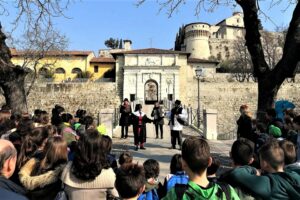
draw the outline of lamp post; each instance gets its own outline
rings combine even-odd
[[[200,127],[200,79],[203,73],[202,68],[197,67],[199,68],[195,69],[196,77],[198,81],[198,101],[197,116],[197,126],[199,130]]]

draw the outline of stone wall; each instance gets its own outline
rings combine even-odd
[[[78,108],[85,109],[87,110],[87,112],[96,117],[99,112],[104,109],[114,108],[120,104],[120,99],[116,91],[116,84],[114,83],[100,82],[102,83],[92,83],[89,82],[85,83],[67,83],[63,84],[43,83],[36,83],[27,99],[28,103],[28,109],[30,114],[37,108],[43,109],[51,113],[51,109],[57,104],[61,105],[65,108],[67,112],[75,113]],[[1,95],[0,100],[0,105],[3,105],[4,99]]]
[[[216,109],[218,113],[218,129],[219,139],[227,139],[236,137],[236,121],[239,116],[239,109],[240,105],[244,104],[248,105],[253,116],[255,118],[256,111],[257,107],[257,83],[252,82],[246,83],[242,83],[234,81],[230,82],[226,81],[228,77],[228,73],[223,79],[217,79],[214,81],[206,82],[204,78],[201,83],[200,81],[200,107],[201,111],[204,109]],[[289,83],[285,82],[281,87],[278,94],[277,99],[280,100],[282,99],[292,101],[296,106],[296,112],[300,113],[300,97],[298,93],[300,85],[300,78],[297,77],[295,83]],[[188,90],[187,97],[188,101],[183,102],[186,106],[190,106],[196,109],[197,107],[197,83],[195,80]],[[217,76],[221,76],[220,74]]]

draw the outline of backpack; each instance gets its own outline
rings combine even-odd
[[[147,192],[142,193],[138,198],[138,200],[159,200],[159,197],[156,189],[153,189]]]
[[[182,184],[186,185],[188,183],[189,179],[189,177],[183,172],[177,172],[175,175],[171,176],[171,177],[167,182],[167,191],[168,191],[172,188],[177,184]]]
[[[177,200],[182,200],[184,194],[185,194],[191,198],[189,199],[197,199],[192,193],[188,191],[188,189],[189,185],[180,184],[176,184],[175,187],[175,191],[177,198]],[[229,184],[220,182],[215,183],[219,186],[218,189],[217,193],[214,195],[218,196],[218,199],[222,199],[222,193],[225,193],[226,200],[230,200],[231,199],[230,188]]]

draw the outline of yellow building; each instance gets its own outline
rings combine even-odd
[[[57,82],[68,81],[86,80],[87,77],[90,80],[96,81],[103,78],[104,74],[106,74],[114,71],[115,61],[114,59],[110,58],[95,57],[94,53],[91,51],[49,51],[45,54],[40,57],[44,58],[39,58],[39,54],[35,52],[19,51],[15,49],[11,49],[12,58],[12,62],[16,65],[25,66],[33,70],[36,69],[36,71],[39,75],[39,78],[43,78],[49,80]],[[107,79],[110,80],[114,80],[114,76],[113,79]]]

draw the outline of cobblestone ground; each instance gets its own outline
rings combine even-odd
[[[164,139],[155,139],[155,128],[153,124],[147,124],[147,141],[145,145],[146,150],[139,150],[135,152],[133,142],[133,136],[132,127],[129,128],[129,137],[126,139],[120,139],[120,137],[113,138],[113,148],[112,153],[116,155],[117,159],[122,152],[127,150],[131,152],[134,158],[134,161],[141,164],[147,159],[151,158],[157,160],[160,164],[160,180],[162,181],[169,172],[169,166],[171,158],[173,155],[181,152],[177,149],[169,149],[171,143],[170,130],[166,119],[164,127]],[[222,164],[221,171],[227,170],[230,166],[229,152],[233,141],[231,140],[227,140],[225,141],[208,141],[211,148],[211,154],[216,157],[220,160]],[[183,138],[190,136],[196,136],[200,134],[198,132],[189,127],[184,127],[183,134]],[[120,128],[116,128],[116,135],[121,135]],[[150,116],[149,112],[146,111],[148,117]]]

